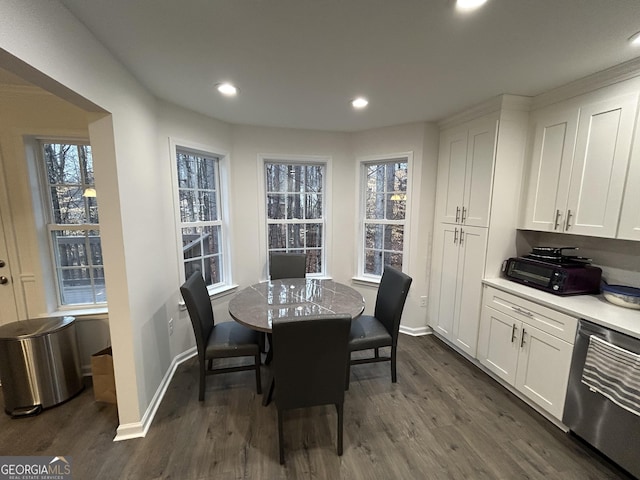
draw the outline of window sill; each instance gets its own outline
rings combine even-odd
[[[378,287],[380,283],[380,279],[378,278],[366,277],[353,277],[351,281],[355,284],[366,286],[374,287]]]
[[[45,315],[41,315],[41,317],[62,317],[69,316],[74,317],[78,320],[82,320],[84,316],[85,317],[108,316],[108,307],[104,306],[105,307],[91,307],[74,309],[62,310],[51,312]]]
[[[232,285],[226,285],[222,287],[219,287],[215,289],[209,288],[208,289],[210,300],[215,300],[219,299],[236,292],[239,285],[234,284]],[[181,298],[178,304],[180,310],[186,310],[186,304]]]

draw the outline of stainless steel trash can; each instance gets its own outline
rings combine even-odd
[[[83,387],[75,328],[75,319],[71,317],[45,318],[23,320],[0,326],[0,376],[6,413],[14,417],[37,414],[43,409],[62,403],[81,391]]]

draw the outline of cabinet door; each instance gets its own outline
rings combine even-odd
[[[430,324],[435,331],[451,340],[456,298],[456,284],[457,280],[460,226],[445,224],[440,224],[434,233],[433,259],[432,268],[430,314]]]
[[[479,325],[482,295],[482,281],[485,259],[487,232],[485,228],[469,227],[460,227],[456,301],[453,330],[453,343],[475,359]]]
[[[478,358],[481,363],[497,376],[512,385],[515,383],[516,373],[519,351],[519,343],[521,323],[512,317],[484,305],[481,314],[480,332],[478,343]]]
[[[532,125],[534,137],[529,174],[526,207],[523,227],[528,229],[544,231],[562,231],[563,219],[567,199],[579,112],[578,108],[560,108],[554,107],[534,114]]]
[[[440,136],[440,147],[438,167],[438,177],[437,186],[438,203],[437,221],[451,223],[459,223],[461,216],[464,198],[465,174],[467,159],[467,130],[458,129],[445,132]]]
[[[630,152],[634,124],[638,100],[637,92],[590,104],[581,108],[565,221],[565,231],[570,233],[613,238],[616,234]]]
[[[461,223],[471,226],[488,227],[495,149],[497,125],[497,121],[493,116],[473,123],[468,132],[466,171],[463,208]]]
[[[636,128],[635,142],[632,152],[626,184],[617,238],[629,240],[640,240],[640,124]]]
[[[549,334],[523,323],[521,334],[519,338],[521,349],[518,361],[515,384],[516,388],[534,402],[557,418],[561,420],[563,411],[573,347],[572,345]]]

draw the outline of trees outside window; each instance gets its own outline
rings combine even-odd
[[[40,141],[40,151],[42,155],[46,182],[46,200],[48,215],[47,226],[59,301],[61,306],[74,305],[101,304],[106,303],[105,281],[100,236],[98,209],[94,180],[91,148],[89,144],[46,141]]]
[[[402,270],[404,257],[404,240],[406,227],[407,205],[408,157],[362,162],[361,229],[362,234],[361,253],[361,276],[381,277],[385,264]]]
[[[180,225],[180,234],[182,241],[182,248],[185,278],[189,277],[195,271],[201,272],[206,284],[215,287],[225,284],[229,275],[225,270],[225,235],[222,214],[220,188],[220,156],[194,151],[177,146],[176,155]]]
[[[325,208],[325,181],[326,164],[282,162],[266,161],[265,172],[268,252],[280,252],[305,253],[307,257],[307,274],[325,274],[324,262]]]

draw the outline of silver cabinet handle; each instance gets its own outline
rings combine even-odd
[[[572,216],[571,210],[567,210],[567,213],[565,227],[565,231],[569,229],[571,225],[570,224],[570,219],[573,215]]]
[[[518,307],[512,306],[511,308],[515,311],[521,314],[529,317],[533,317],[533,313],[529,311],[527,311]]]
[[[554,223],[554,230],[557,230],[559,226],[559,220],[561,213],[559,209],[557,209]]]
[[[462,208],[461,223],[463,224],[465,223],[467,210],[466,207],[463,206]]]
[[[454,244],[457,244],[458,240],[458,230],[456,226],[454,236],[454,241],[453,239]]]
[[[457,205],[456,210],[455,223],[458,223],[460,215],[460,207],[458,206]]]
[[[525,337],[526,331],[524,327],[522,329],[522,333],[520,345],[520,348],[523,348],[525,343]]]
[[[516,337],[516,325],[515,322],[512,326],[511,343],[513,343],[515,341]]]
[[[460,245],[462,245],[464,241],[464,233],[462,227],[460,230]]]

